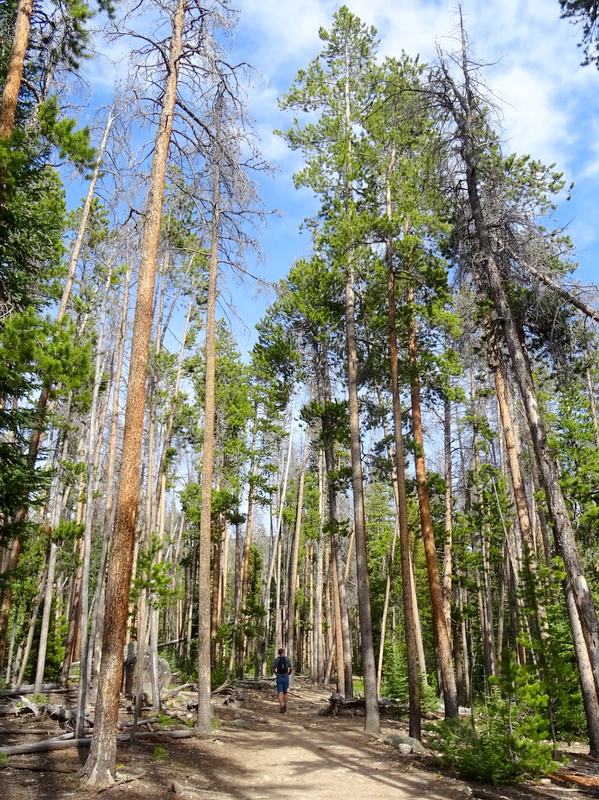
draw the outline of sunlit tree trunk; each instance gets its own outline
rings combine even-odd
[[[445,716],[449,718],[458,716],[457,690],[452,659],[451,639],[446,620],[435,543],[427,482],[420,396],[420,383],[418,375],[418,355],[414,319],[407,339],[411,369],[411,387],[412,427],[414,439],[414,454],[420,523],[425,553],[438,664],[445,707]],[[410,287],[407,296],[408,305],[413,305],[413,291]]]
[[[173,15],[173,24],[161,110],[153,157],[141,253],[126,405],[122,462],[115,520],[114,538],[106,594],[106,604],[111,616],[111,625],[104,628],[101,670],[93,738],[89,757],[84,768],[89,784],[98,787],[112,784],[115,779],[117,727],[123,652],[139,496],[141,452],[149,349],[152,321],[154,286],[168,151],[171,136],[176,98],[179,62],[182,51],[182,37],[186,2],[178,0]]]
[[[11,135],[14,125],[25,60],[29,39],[30,26],[33,7],[33,0],[19,0],[17,11],[10,59],[4,85],[0,115],[0,138],[7,138]]]

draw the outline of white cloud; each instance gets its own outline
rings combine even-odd
[[[599,166],[599,70],[580,67],[579,29],[559,17],[559,0],[462,0],[464,20],[475,58],[492,65],[482,71],[488,85],[501,104],[506,149],[555,163],[580,185],[564,213],[574,218],[575,230],[584,242],[588,259],[597,240],[594,197]],[[299,69],[304,67],[320,52],[319,27],[330,28],[333,15],[343,0],[237,0],[242,15],[234,34],[234,59],[248,61],[262,73],[265,81],[257,80],[248,88],[250,110],[265,155],[281,169],[275,183],[281,192],[267,190],[266,205],[289,208],[283,223],[290,248],[295,245],[288,234],[292,221],[300,224],[305,193],[293,193],[290,174],[299,167],[299,155],[289,152],[283,140],[272,133],[275,128],[286,128],[291,118],[278,110],[277,100],[290,86]],[[400,54],[402,50],[429,63],[435,59],[436,44],[448,50],[456,48],[459,20],[457,0],[346,0],[347,6],[367,24],[377,27],[381,56]],[[105,52],[113,61],[90,65],[88,74],[95,84],[106,90],[126,68],[125,42],[118,51],[113,44]]]

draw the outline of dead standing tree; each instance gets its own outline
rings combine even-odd
[[[193,135],[187,137],[174,134],[184,170],[194,177],[194,191],[199,229],[208,242],[208,284],[205,324],[205,371],[204,422],[201,477],[201,507],[198,575],[199,606],[198,651],[198,731],[211,732],[211,655],[214,651],[211,639],[217,608],[211,608],[212,496],[215,469],[216,427],[216,409],[217,305],[222,289],[221,264],[232,268],[236,279],[244,280],[248,274],[243,267],[246,249],[258,250],[258,243],[248,234],[247,223],[263,217],[249,173],[270,169],[255,147],[242,94],[241,81],[243,72],[249,69],[245,64],[233,67],[226,62],[225,55],[214,38],[206,38],[204,43],[205,77],[203,88],[187,80],[187,87],[194,95],[202,93],[202,113],[184,97],[177,102],[181,121]],[[235,20],[222,14],[217,22],[223,27],[230,26]]]
[[[589,707],[596,707],[599,694],[599,622],[559,479],[558,465],[548,443],[544,420],[541,415],[530,363],[507,293],[503,249],[504,230],[497,226],[485,200],[489,197],[494,178],[490,164],[484,160],[491,143],[497,140],[488,124],[484,110],[488,103],[477,90],[476,66],[470,61],[465,35],[462,28],[461,51],[452,58],[440,53],[440,66],[432,81],[432,96],[439,109],[453,125],[454,158],[464,189],[462,197],[473,248],[469,259],[476,281],[492,304],[496,329],[501,334],[526,415],[531,440],[552,524],[557,551],[562,556],[567,577],[565,587],[566,595],[571,594],[575,603],[568,604],[573,634],[580,621],[586,653],[579,654],[579,666],[588,658],[594,681],[594,697],[585,699],[592,755],[599,755],[599,726],[595,714],[588,714]],[[453,78],[451,61],[457,68],[459,78]],[[511,259],[517,261],[517,252],[512,250]],[[503,225],[509,217],[506,209]]]

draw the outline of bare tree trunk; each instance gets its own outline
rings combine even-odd
[[[564,590],[580,678],[583,701],[589,734],[590,752],[597,752],[599,744],[599,703],[596,692],[592,669],[585,643],[577,608],[574,601],[573,593],[567,581],[564,584]]]
[[[22,655],[22,659],[20,664],[16,682],[16,685],[22,685],[27,664],[32,646],[38,614],[44,592],[40,589],[36,599],[30,621],[27,639]],[[48,569],[47,567],[43,577],[46,578]],[[41,586],[45,585],[42,577]],[[45,584],[48,585],[47,578]]]
[[[38,649],[38,656],[36,672],[34,684],[34,692],[40,693],[42,689],[50,622],[50,615],[54,591],[54,583],[58,549],[57,541],[51,538],[46,579],[46,586],[45,590],[44,603]]]
[[[111,129],[115,119],[114,105],[109,111],[103,135],[97,152],[95,165],[84,204],[73,248],[69,262],[69,267],[57,316],[59,320],[65,315],[73,284],[77,265],[83,244],[98,178],[100,173],[101,165]]]
[[[599,448],[599,421],[595,393],[595,388],[590,368],[587,368],[586,373],[588,393],[590,407],[596,446]]]
[[[106,300],[111,278],[111,271],[109,268],[107,282],[104,293],[100,317],[102,321],[97,346],[89,426],[87,450],[87,479],[83,561],[82,570],[80,604],[80,639],[81,643],[80,674],[77,709],[76,738],[82,738],[84,734],[85,716],[85,708],[91,671],[88,630],[89,614],[89,584],[92,542],[92,528],[94,512],[95,477],[94,460],[94,443],[99,437],[96,427],[98,401],[105,360],[102,353],[104,337],[104,316]]]
[[[116,512],[114,540],[106,594],[106,605],[111,615],[111,625],[104,628],[101,671],[94,734],[89,757],[84,768],[89,784],[98,787],[110,785],[115,782],[116,738],[124,642],[139,496],[141,450],[155,275],[168,151],[171,135],[176,98],[179,61],[182,51],[182,36],[186,2],[178,0],[173,16],[173,25],[161,111],[153,158],[142,246],[128,384],[122,463]]]

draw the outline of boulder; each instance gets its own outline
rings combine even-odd
[[[411,737],[395,733],[387,735],[384,739],[384,742],[399,749],[403,754],[414,753],[425,753],[425,750],[420,741]]]
[[[136,664],[137,662],[137,641],[131,641],[125,646],[124,653],[124,684],[123,693],[128,697],[132,697],[134,694]],[[170,666],[167,660],[159,657],[157,665],[158,679],[159,690],[161,694],[166,691],[171,682],[172,676]],[[151,649],[146,645],[144,652],[143,693],[149,697],[152,695],[150,666],[151,668]]]

